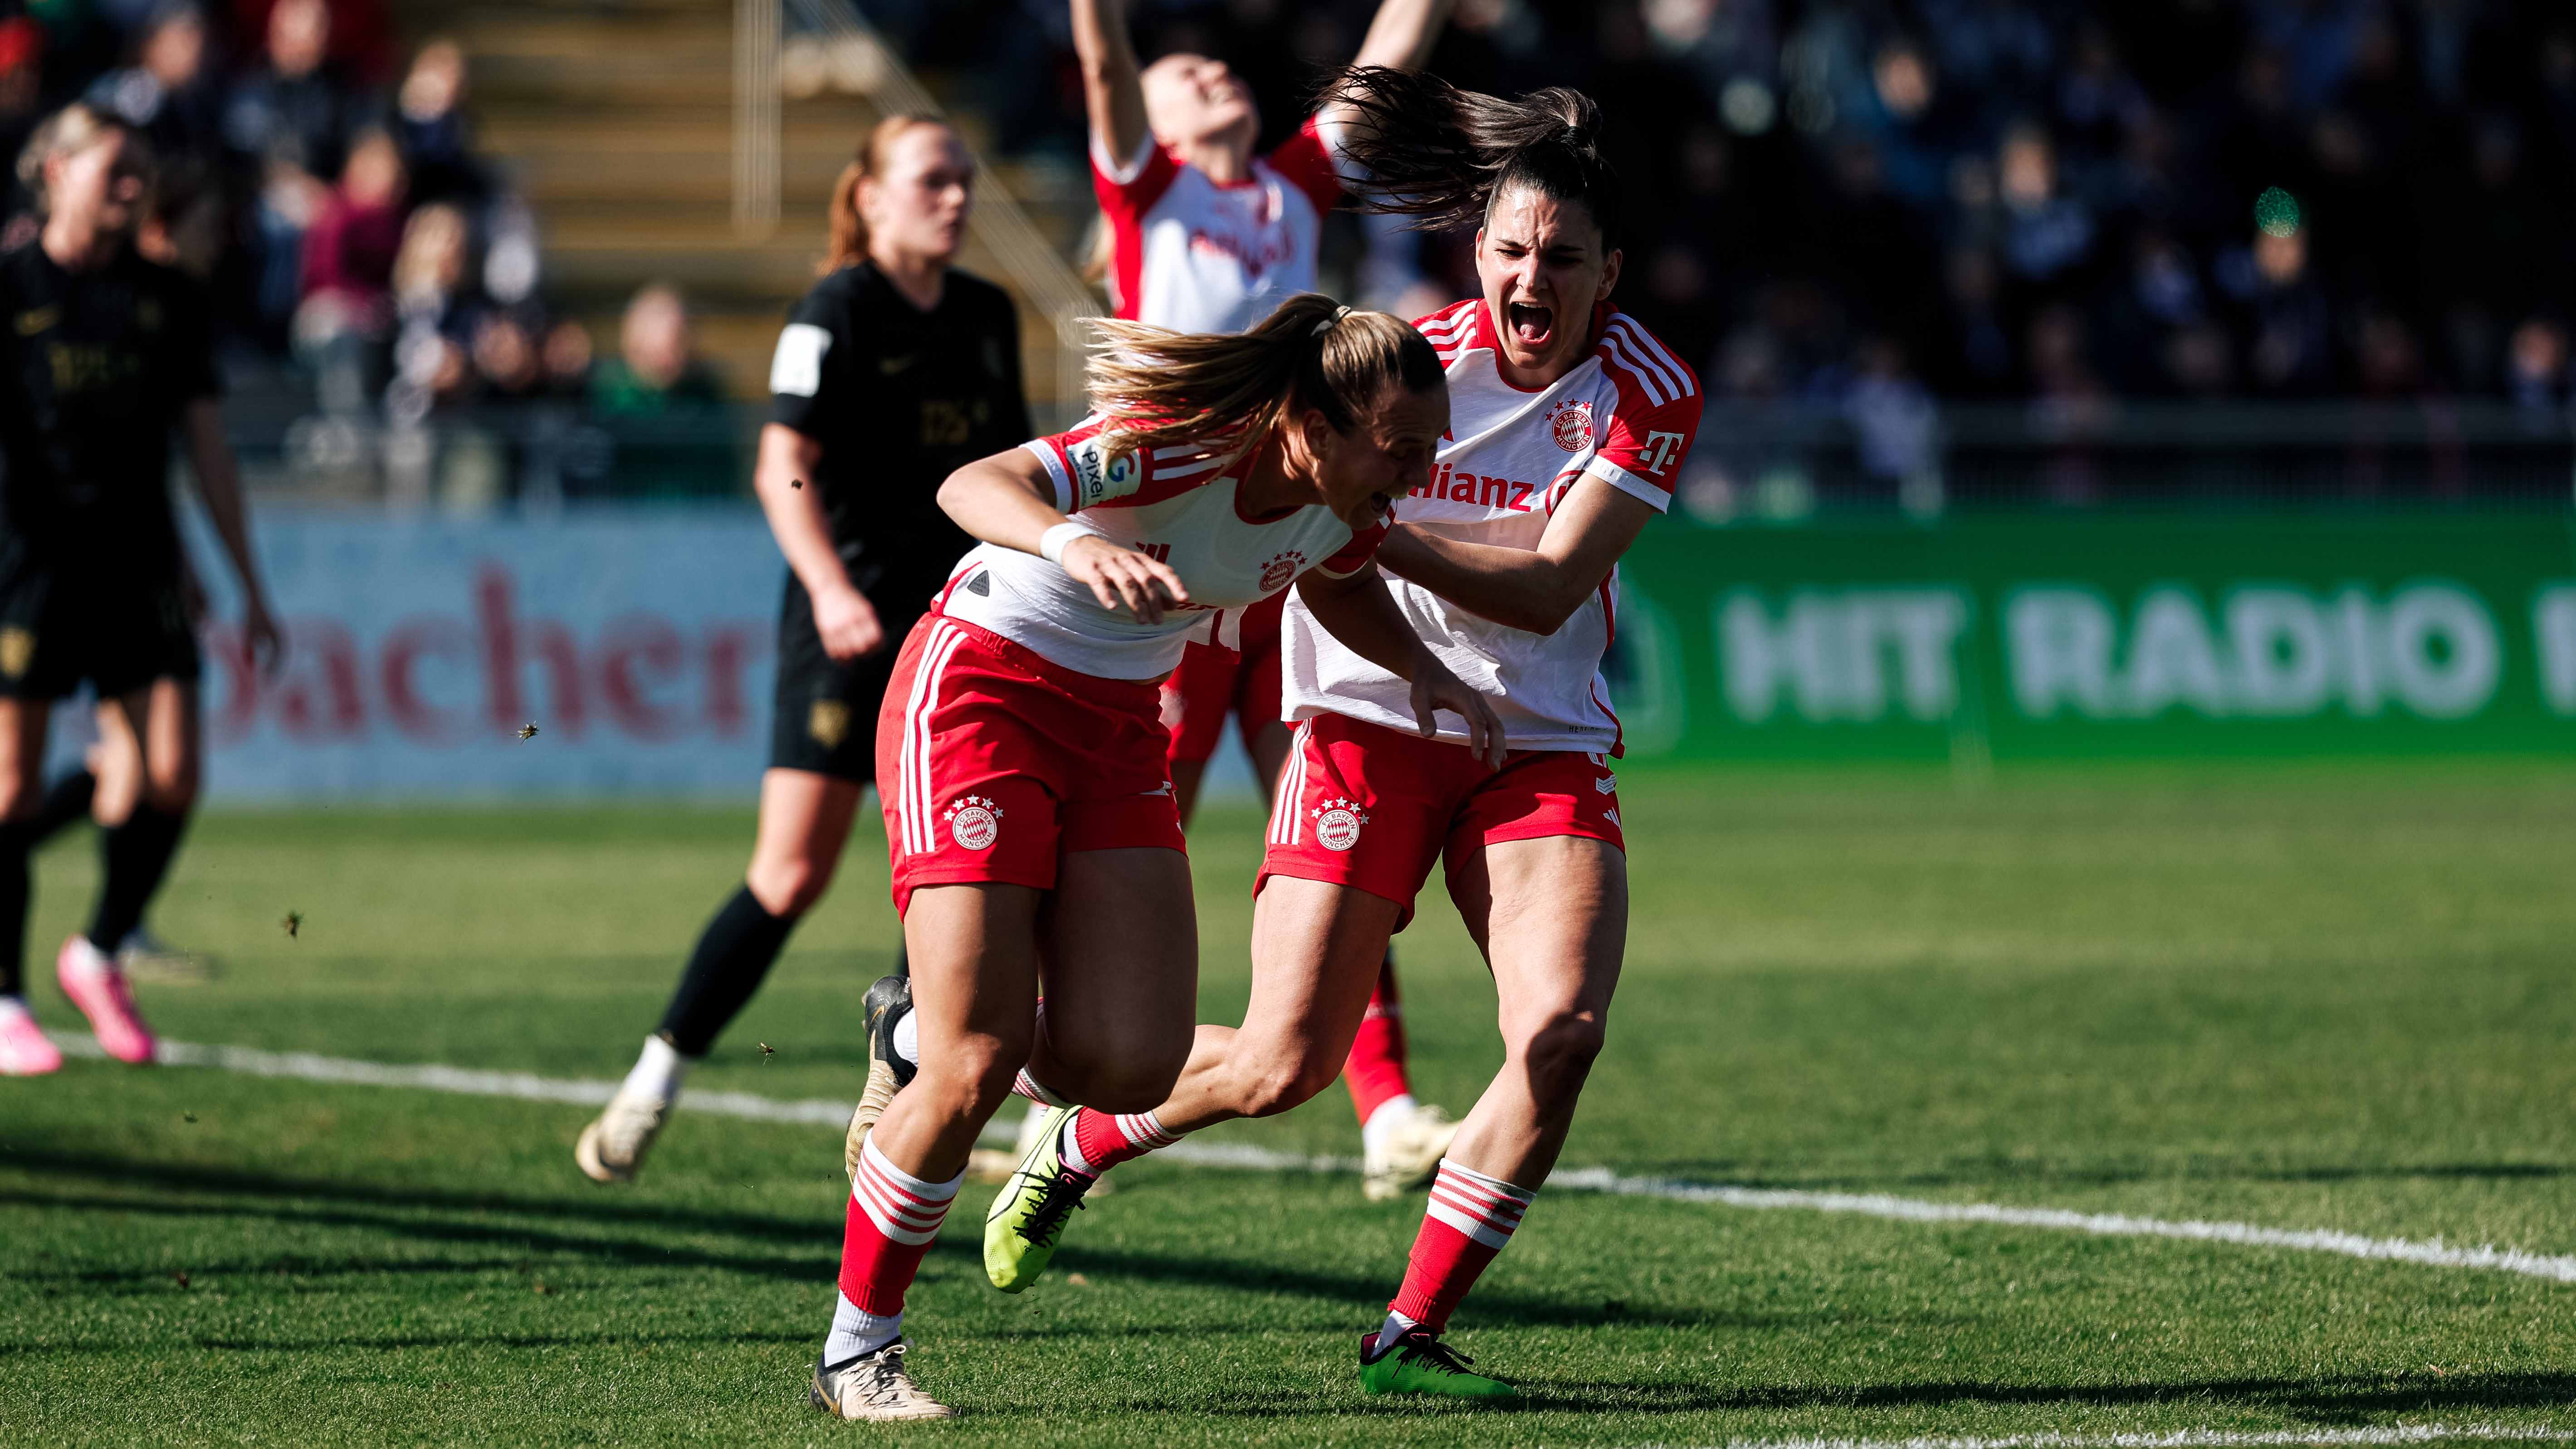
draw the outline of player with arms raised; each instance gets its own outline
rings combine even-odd
[[[941,488],[941,506],[978,540],[900,654],[876,734],[895,897],[910,951],[919,1067],[865,1135],[851,1187],[836,1317],[813,1377],[812,1402],[849,1419],[947,1418],[905,1373],[900,1326],[905,1293],[953,1200],[980,1129],[1011,1092],[1135,1114],[1166,1098],[1191,1048],[1198,934],[1180,825],[1168,783],[1156,688],[1208,611],[1237,611],[1302,582],[1311,626],[1400,683],[1425,734],[1444,709],[1473,749],[1499,764],[1503,740],[1490,708],[1426,648],[1367,569],[1394,499],[1424,483],[1449,416],[1441,366],[1431,344],[1401,321],[1303,294],[1242,336],[1185,335],[1114,322],[1089,379],[1097,413],[1076,429],[964,467]]]
[[[1219,59],[1174,53],[1140,69],[1119,0],[1072,0],[1073,31],[1084,82],[1094,186],[1109,236],[1108,276],[1121,316],[1187,332],[1237,332],[1266,316],[1280,299],[1316,286],[1322,219],[1345,195],[1336,138],[1348,116],[1329,102],[1273,152],[1255,154],[1261,119],[1249,87]],[[1169,768],[1184,823],[1192,818],[1202,775],[1232,714],[1264,788],[1274,785],[1288,757],[1290,733],[1282,721],[1279,687],[1281,594],[1266,605],[1225,619],[1225,637],[1191,645],[1163,689],[1163,718],[1173,734]],[[1413,1098],[1406,1068],[1400,1003],[1390,951],[1343,1073],[1363,1130],[1363,1187],[1374,1200],[1426,1186],[1457,1125],[1443,1110]],[[1453,0],[1383,0],[1357,55],[1357,65],[1417,68],[1427,59]]]
[[[1451,1313],[1511,1234],[1559,1155],[1602,1034],[1625,943],[1627,897],[1624,846],[1611,765],[1620,737],[1598,670],[1614,629],[1615,563],[1668,500],[1701,412],[1695,376],[1609,298],[1620,275],[1618,180],[1601,154],[1593,102],[1561,88],[1511,100],[1461,91],[1435,79],[1378,68],[1345,72],[1325,96],[1358,114],[1345,143],[1370,176],[1363,204],[1440,223],[1475,221],[1482,293],[1417,324],[1440,353],[1452,391],[1452,420],[1434,476],[1410,499],[1377,559],[1386,592],[1430,651],[1461,677],[1487,684],[1515,749],[1499,771],[1477,756],[1473,730],[1444,718],[1437,740],[1406,732],[1407,687],[1321,631],[1302,591],[1285,616],[1286,700],[1299,723],[1297,752],[1280,787],[1255,913],[1253,997],[1241,1029],[1203,1026],[1173,1097],[1148,1113],[1062,1112],[1048,1161],[987,1232],[987,1264],[997,1285],[1018,1290],[1042,1271],[1071,1208],[1097,1174],[1214,1122],[1286,1111],[1329,1084],[1357,1027],[1384,942],[1405,925],[1435,859],[1495,978],[1506,1060],[1443,1159],[1400,1291],[1360,1344],[1360,1380],[1368,1391],[1509,1397],[1509,1384],[1471,1371],[1441,1339]]]

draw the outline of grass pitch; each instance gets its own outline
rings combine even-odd
[[[680,1113],[637,1186],[594,1188],[569,1163],[585,1108],[78,1061],[52,1080],[0,1081],[0,1440],[12,1443],[1716,1443],[1735,1438],[2576,1425],[2576,1283],[2273,1249],[1546,1192],[1455,1326],[1459,1343],[1535,1395],[1514,1413],[1362,1399],[1352,1349],[1397,1280],[1419,1206],[1364,1204],[1354,1179],[1141,1163],[1074,1225],[1050,1281],[1018,1299],[982,1283],[977,1234],[990,1189],[968,1188],[911,1301],[920,1377],[971,1417],[889,1436],[812,1414],[802,1384],[829,1314],[843,1198],[837,1132]],[[2576,767],[2416,764],[2008,771],[1974,794],[1930,773],[1849,769],[1628,775],[1637,918],[1611,1033],[1566,1161],[1715,1182],[2262,1224],[2576,1253]],[[155,1024],[182,1040],[594,1078],[621,1074],[751,841],[748,812],[451,813],[330,811],[204,819],[155,917],[163,934],[222,955],[219,980],[143,988]],[[881,849],[864,827],[837,888],[692,1086],[794,1098],[855,1096],[864,1061],[855,1007],[892,941]],[[1489,984],[1437,891],[1400,945],[1420,1092],[1462,1110],[1497,1063]],[[1214,810],[1198,840],[1206,1018],[1240,1011],[1257,820]],[[77,1021],[41,966],[87,908],[91,850],[65,843],[40,861],[34,1004],[56,1029]],[[1342,1095],[1211,1139],[1350,1155],[1356,1133]]]

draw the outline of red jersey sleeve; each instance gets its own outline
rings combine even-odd
[[[1110,275],[1121,318],[1136,319],[1141,305],[1145,218],[1180,176],[1180,164],[1148,134],[1133,156],[1121,159],[1108,156],[1103,138],[1094,134],[1089,147],[1095,195],[1111,235]]]
[[[1317,566],[1318,571],[1331,578],[1346,578],[1371,563],[1375,553],[1390,533],[1390,523],[1382,520],[1355,534],[1345,546]]]
[[[1318,118],[1310,116],[1300,130],[1266,157],[1268,164],[1308,197],[1319,216],[1332,210],[1341,199],[1344,189],[1333,146]]]
[[[1604,332],[1601,347],[1605,372],[1618,387],[1610,417],[1600,421],[1597,450],[1583,470],[1662,511],[1668,509],[1682,463],[1695,441],[1704,399],[1694,372],[1629,317],[1616,313]]]

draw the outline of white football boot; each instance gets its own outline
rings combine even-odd
[[[848,1420],[901,1421],[955,1418],[958,1412],[928,1396],[911,1381],[902,1364],[908,1341],[898,1339],[877,1350],[828,1367],[818,1360],[809,1397],[811,1405]]]
[[[1367,1134],[1364,1158],[1363,1194],[1370,1202],[1391,1200],[1428,1188],[1460,1125],[1439,1106],[1418,1103],[1382,1133]],[[1401,1110],[1392,1106],[1380,1110]]]
[[[631,1181],[667,1118],[672,1105],[670,1100],[631,1092],[621,1087],[597,1119],[585,1128],[576,1145],[576,1162],[583,1174],[601,1183]]]

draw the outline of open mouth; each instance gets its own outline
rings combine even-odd
[[[1512,338],[1526,348],[1542,348],[1553,336],[1553,309],[1544,306],[1516,302],[1507,305],[1507,325]]]

